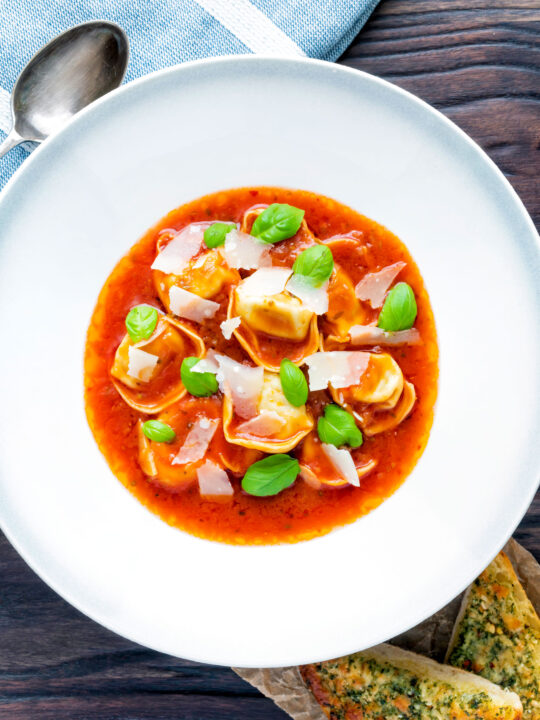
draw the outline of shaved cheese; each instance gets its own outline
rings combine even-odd
[[[237,288],[237,292],[245,296],[253,297],[277,295],[283,291],[288,280],[292,273],[292,270],[288,268],[268,267],[257,270],[251,275],[241,282]]]
[[[379,345],[387,344],[391,345],[408,344],[419,344],[421,341],[419,331],[415,328],[394,332],[387,332],[375,326],[354,325],[350,328],[349,332],[351,343],[357,345]]]
[[[153,372],[158,362],[159,357],[142,350],[133,346],[128,346],[128,365],[127,374],[132,377],[143,382],[148,382],[151,380]]]
[[[364,277],[356,286],[355,291],[356,295],[360,300],[369,302],[372,308],[380,308],[383,304],[384,298],[390,286],[401,270],[406,266],[405,262],[399,261],[375,273],[367,273]]]
[[[151,343],[161,335],[168,327],[167,323],[162,320],[162,312],[157,308],[151,305],[145,304],[143,306],[151,308],[156,309],[158,313],[158,322],[155,328],[153,333],[147,338],[141,340],[137,342],[133,343],[133,347],[138,348],[142,348]]]
[[[245,365],[223,355],[216,355],[216,359],[219,365],[219,370],[216,376],[222,392],[231,398],[235,412],[244,419],[248,419],[257,414],[258,403],[263,384],[264,371],[262,367],[253,367]]]
[[[269,437],[275,434],[285,426],[286,422],[277,412],[270,410],[262,410],[259,414],[252,418],[241,423],[237,428],[237,432],[241,433],[254,435],[260,437]]]
[[[315,472],[311,470],[308,466],[304,465],[300,465],[300,476],[308,485],[314,489],[320,489],[322,486],[322,484]]]
[[[175,314],[181,317],[189,319],[199,323],[213,317],[219,308],[219,303],[202,298],[195,294],[173,285],[169,291],[169,300],[170,310]]]
[[[200,492],[201,496],[232,496],[234,491],[227,474],[222,468],[207,460],[202,466],[197,469],[197,474]]]
[[[221,322],[220,326],[222,333],[225,339],[230,340],[232,336],[233,332],[241,323],[241,317],[233,317]]]
[[[191,371],[195,373],[204,373],[206,372],[217,373],[219,369],[218,363],[215,359],[215,351],[209,350],[205,358],[203,358],[191,368]]]
[[[325,314],[328,310],[329,303],[328,294],[328,280],[321,287],[313,287],[299,274],[293,274],[287,283],[286,288],[290,293],[294,295],[302,301],[303,305],[318,315]]]
[[[357,471],[350,451],[344,449],[340,449],[330,444],[321,443],[321,448],[334,467],[341,477],[354,486],[359,487],[360,483]]]
[[[222,252],[228,264],[231,268],[244,269],[254,269],[265,266],[271,266],[270,249],[268,244],[246,233],[233,229],[227,233],[223,247]]]
[[[164,248],[157,256],[151,266],[151,268],[169,274],[180,274],[185,268],[191,258],[199,252],[203,240],[204,230],[209,224],[205,223],[189,225],[179,232]]]
[[[204,265],[207,259],[207,257],[206,253],[204,253],[193,262],[191,267],[194,269],[198,269]]]
[[[329,352],[317,352],[303,359],[308,366],[309,386],[312,391],[325,389],[330,384],[335,388],[348,387],[359,383],[361,377],[367,368],[371,353],[359,351],[331,351]]]
[[[172,465],[192,463],[197,461],[204,457],[210,442],[219,424],[219,419],[197,418],[178,453],[172,461]]]

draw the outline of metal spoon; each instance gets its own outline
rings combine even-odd
[[[0,158],[23,141],[41,142],[60,129],[79,111],[87,105],[120,85],[126,70],[129,52],[129,44],[126,34],[117,24],[105,21],[92,21],[75,26],[54,39],[45,46],[31,59],[18,78],[11,97],[13,127],[0,147]]]

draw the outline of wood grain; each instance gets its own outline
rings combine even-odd
[[[228,669],[198,664],[146,650],[98,626],[63,601],[28,568],[4,538],[0,536],[0,720],[219,720],[226,718],[258,720],[283,720],[287,716]],[[385,0],[341,61],[390,80],[433,104],[471,135],[498,164],[518,192],[536,223],[540,223],[540,194],[538,186],[540,134],[540,0],[462,0]],[[514,536],[540,559],[540,495]]]

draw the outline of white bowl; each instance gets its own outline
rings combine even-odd
[[[244,57],[189,63],[139,80],[97,102],[29,158],[4,191],[0,201],[0,315],[2,322],[0,433],[0,523],[11,541],[36,572],[69,602],[106,627],[149,647],[195,660],[242,666],[276,666],[319,660],[365,648],[400,633],[442,607],[480,572],[505,542],[528,507],[538,482],[540,312],[538,239],[528,215],[504,177],[474,143],[443,116],[409,94],[377,78],[324,62]],[[440,385],[434,425],[425,454],[403,486],[375,512],[322,538],[290,546],[234,547],[201,540],[172,528],[143,508],[114,478],[93,441],[84,416],[82,360],[87,325],[99,291],[113,265],[146,230],[170,209],[217,189],[261,184],[303,188],[331,196],[387,226],[404,241],[419,265],[431,297],[440,341]]]

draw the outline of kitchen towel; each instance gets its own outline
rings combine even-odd
[[[54,37],[74,25],[93,19],[107,19],[118,23],[127,33],[130,43],[130,59],[126,77],[129,81],[151,72],[186,61],[229,54],[255,53],[278,56],[304,56],[332,61],[338,58],[362,27],[379,0],[72,0],[68,3],[63,0],[2,0],[0,27],[0,142],[11,127],[10,94],[18,75],[33,54]],[[0,160],[0,190],[27,155],[27,150],[19,146]]]

